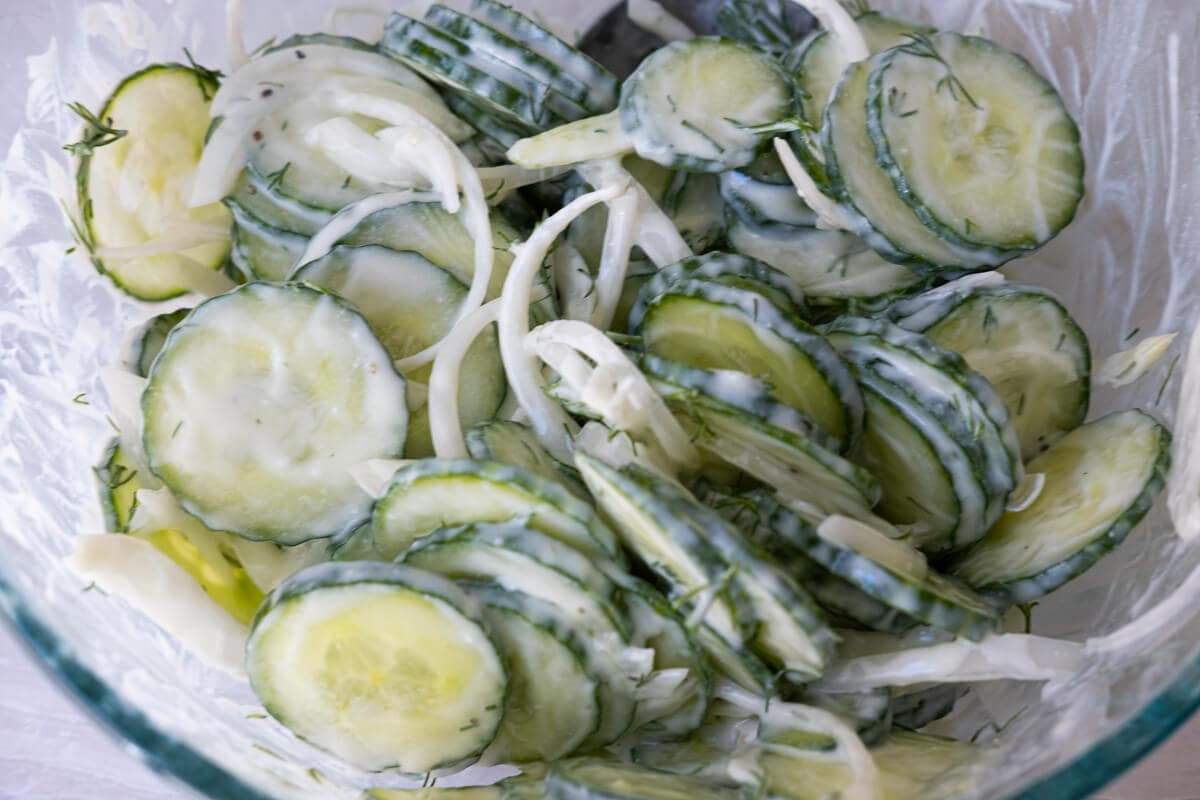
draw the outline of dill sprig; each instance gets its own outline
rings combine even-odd
[[[212,87],[219,84],[225,76],[223,72],[205,67],[197,63],[186,46],[183,51],[191,70],[196,76],[198,85],[206,102],[212,99]]]
[[[909,42],[897,48],[897,50],[916,57],[930,59],[939,63],[946,69],[946,75],[936,84],[936,91],[948,90],[952,98],[958,101],[964,100],[977,110],[981,110],[981,106],[976,101],[955,73],[949,64],[939,52],[931,38],[925,34],[910,33],[905,35]]]
[[[129,131],[113,127],[111,118],[106,121],[100,119],[80,102],[72,102],[67,105],[71,111],[84,120],[85,125],[82,137],[79,141],[65,145],[63,149],[78,157],[91,156],[96,149],[116,142],[127,135]]]

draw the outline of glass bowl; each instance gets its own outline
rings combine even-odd
[[[72,182],[63,145],[79,127],[64,103],[77,99],[94,106],[122,75],[152,61],[179,60],[186,45],[202,64],[222,64],[223,17],[213,0],[134,0],[102,2],[0,0],[0,32],[6,51],[0,93],[10,100],[0,113],[0,199],[0,418],[5,432],[0,449],[0,606],[60,681],[152,763],[213,798],[353,797],[364,786],[401,780],[356,773],[303,744],[262,714],[244,683],[201,664],[124,602],[88,588],[62,564],[75,534],[103,531],[91,471],[111,433],[96,371],[113,360],[126,330],[155,312],[119,296],[71,247],[58,198],[71,196]],[[1138,405],[1174,425],[1185,379],[1200,391],[1200,375],[1185,375],[1183,353],[1199,312],[1200,271],[1192,266],[1200,249],[1200,138],[1185,135],[1200,115],[1200,54],[1184,33],[1200,31],[1200,6],[1189,0],[878,0],[882,10],[968,32],[981,31],[1029,57],[1058,87],[1080,122],[1088,159],[1088,196],[1074,225],[1042,252],[1004,271],[1058,291],[1091,337],[1097,363],[1141,336],[1178,330],[1184,334],[1147,377],[1119,390],[1096,387],[1092,415]],[[986,745],[971,768],[972,797],[1079,798],[1112,779],[1169,734],[1200,702],[1200,551],[1176,534],[1165,498],[1115,555],[1035,608],[1036,632],[1090,642],[1086,667],[1070,680],[1051,685],[998,682],[976,686],[946,726],[960,735],[982,730]],[[326,3],[264,0],[248,4],[247,41],[322,27]],[[545,0],[531,4],[548,24],[567,34],[580,34],[608,4]],[[1177,478],[1195,455],[1192,430],[1176,430],[1176,478],[1170,491],[1182,504],[1196,490]]]

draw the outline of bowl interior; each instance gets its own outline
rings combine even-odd
[[[404,780],[356,773],[300,742],[262,714],[246,684],[205,666],[120,600],[88,588],[62,564],[75,534],[102,532],[91,469],[112,433],[96,371],[114,360],[126,331],[158,310],[122,299],[72,248],[59,203],[74,191],[63,145],[78,128],[65,102],[97,103],[122,75],[150,62],[182,59],[184,45],[208,66],[224,63],[222,11],[207,0],[131,0],[125,3],[48,0],[33,8],[8,0],[0,30],[7,47],[0,88],[12,101],[0,111],[0,199],[0,352],[0,465],[0,605],[71,688],[150,758],[213,797],[353,797],[361,787]],[[1200,88],[1185,76],[1200,74],[1200,54],[1181,34],[1200,25],[1200,9],[1185,0],[878,0],[880,10],[968,32],[980,31],[1028,57],[1053,81],[1080,122],[1088,160],[1088,196],[1075,223],[1045,250],[1004,270],[1012,277],[1050,287],[1064,299],[1090,337],[1096,363],[1145,334],[1183,332],[1166,357],[1143,379],[1119,391],[1097,386],[1091,416],[1138,406],[1173,425],[1185,381],[1186,345],[1195,324],[1200,273],[1191,266],[1200,246],[1200,139],[1183,134],[1200,114]],[[1033,610],[1035,632],[1079,640],[1121,633],[1092,643],[1086,668],[1070,682],[1051,685],[998,682],[976,686],[942,729],[990,743],[968,769],[974,797],[1079,797],[1115,774],[1173,728],[1197,704],[1200,579],[1200,552],[1177,536],[1164,498],[1117,553]],[[324,2],[247,3],[247,42],[325,27]],[[525,2],[561,32],[578,35],[606,9],[590,2]],[[1189,436],[1177,430],[1176,473],[1195,457]],[[379,19],[364,15],[334,20],[341,27],[376,27]],[[477,772],[438,785],[479,779]],[[1158,607],[1154,620],[1138,618]]]

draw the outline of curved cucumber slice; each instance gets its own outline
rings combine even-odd
[[[504,715],[508,678],[502,661],[486,629],[478,603],[444,578],[402,565],[379,563],[327,563],[306,569],[284,582],[269,598],[254,622],[247,645],[247,666],[252,686],[268,711],[299,736],[362,769],[379,770],[396,767],[415,774],[474,760],[494,738]]]
[[[546,777],[545,800],[736,800],[740,796],[737,790],[721,787],[707,780],[673,774],[632,764],[595,758],[560,761],[552,766]]]
[[[172,333],[151,371],[142,406],[145,417],[144,443],[150,468],[179,498],[182,505],[212,529],[232,531],[248,538],[291,544],[347,532],[368,516],[371,502],[349,474],[351,467],[373,458],[394,458],[402,452],[408,424],[404,379],[392,369],[391,360],[363,317],[329,294],[301,285],[250,284],[199,305]]]
[[[896,191],[886,172],[878,165],[875,144],[868,134],[866,105],[868,80],[877,56],[871,60],[851,65],[839,83],[826,109],[822,135],[826,172],[833,192],[842,210],[854,224],[854,232],[885,259],[933,276],[966,272],[994,267],[1004,261],[1002,254],[986,249],[961,247],[945,241],[927,228]]]
[[[1085,420],[1090,398],[1091,353],[1087,338],[1060,302],[1045,290],[1028,285],[959,286],[952,284],[895,304],[888,313],[901,327],[923,333],[939,346],[960,354],[972,368],[985,377],[1003,398],[1019,440],[1023,460],[1030,460]]]
[[[136,463],[127,457],[123,451],[120,438],[114,438],[108,446],[99,465],[93,468],[96,477],[106,528],[109,532],[126,532],[136,504],[135,496],[138,489],[147,488],[139,478]]]
[[[289,277],[308,244],[308,238],[270,226],[252,215],[235,200],[228,198],[224,201],[233,216],[234,224],[231,258],[235,266],[250,280],[283,281]]]
[[[154,360],[162,349],[168,335],[187,315],[192,309],[184,308],[169,313],[157,315],[146,322],[131,338],[129,353],[125,361],[133,372],[142,377],[147,377]]]
[[[952,572],[984,594],[1004,603],[1023,603],[1040,597],[1080,575],[1121,542],[1151,507],[1164,485],[1170,462],[1170,434],[1150,416],[1137,410],[1115,413],[1075,429],[1028,465],[1029,472],[1045,474],[1047,480],[1038,498],[1025,510],[1006,513],[984,538],[953,564]]]
[[[864,550],[836,543],[822,536],[809,524],[785,509],[779,507],[770,518],[769,526],[787,552],[800,580],[820,599],[836,610],[849,616],[871,606],[853,595],[861,594],[897,612],[900,616],[978,641],[993,629],[999,618],[994,608],[974,593],[932,570],[921,573],[901,570],[873,558]],[[858,620],[873,625],[884,621],[889,629],[894,626],[886,614],[869,621]]]
[[[860,238],[849,232],[808,228],[782,228],[778,226],[756,226],[735,217],[727,225],[728,244],[739,252],[770,265],[787,275],[804,294],[810,305],[831,307],[852,313],[878,311],[899,297],[917,290],[926,281],[913,271],[883,259]]]
[[[666,192],[662,203],[663,209],[693,252],[705,253],[722,239],[724,232],[724,204],[720,191],[719,176],[711,174],[680,171],[675,174]]]
[[[455,114],[475,128],[481,136],[486,137],[499,145],[498,152],[501,161],[505,160],[507,150],[520,140],[534,133],[534,127],[525,123],[496,117],[467,96],[448,92],[445,99],[447,105]]]
[[[495,740],[483,759],[496,763],[520,763],[555,760],[573,752],[599,725],[600,709],[597,697],[597,682],[588,671],[587,647],[577,632],[562,623],[559,612],[535,598],[490,584],[472,583],[463,586],[484,605],[484,616],[507,663],[510,682],[504,717]]]
[[[270,180],[265,179],[250,169],[246,169],[241,174],[226,202],[233,201],[249,215],[273,228],[306,237],[314,236],[332,217],[331,211],[311,207],[298,202],[280,193]]]
[[[229,249],[229,240],[211,242],[157,255],[126,255],[115,252],[170,238],[180,220],[211,227],[228,225],[229,215],[219,203],[190,210],[186,191],[199,161],[209,123],[209,105],[217,86],[211,78],[179,64],[152,65],[122,80],[101,108],[96,118],[125,133],[110,143],[81,152],[77,175],[77,197],[82,216],[80,234],[98,270],[109,276],[118,287],[141,300],[161,300],[181,295],[196,288],[199,273],[222,268]],[[89,127],[84,140],[97,133]]]
[[[671,168],[703,172],[721,172],[751,164],[763,137],[755,128],[779,122],[793,114],[793,88],[785,72],[767,55],[751,45],[712,36],[671,43],[650,55],[621,87],[620,124],[639,156]]]
[[[375,547],[387,558],[395,558],[415,541],[440,528],[471,523],[501,522],[521,517],[527,525],[586,553],[605,559],[620,558],[615,538],[590,507],[558,484],[515,466],[467,460],[444,460],[428,459],[404,467],[394,476],[385,493],[375,505],[372,522]]]
[[[1043,246],[1073,219],[1084,192],[1084,164],[1079,131],[1057,91],[1024,58],[985,39],[945,32],[930,36],[920,36],[884,55],[871,73],[867,98],[868,125],[880,164],[895,185],[895,194],[911,207],[923,224],[940,236],[967,248],[995,248],[1004,260]]]
[[[824,110],[834,88],[842,76],[845,64],[839,53],[836,41],[823,29],[814,32],[784,56],[784,65],[793,75],[799,89],[803,118],[815,129],[820,129]],[[910,34],[934,34],[935,29],[884,16],[875,11],[856,16],[855,20],[872,54],[910,42]]]
[[[466,433],[466,445],[471,457],[478,460],[503,463],[522,468],[545,479],[557,482],[582,499],[589,500],[587,492],[574,468],[556,459],[541,445],[533,431],[528,426],[501,419],[490,419],[475,426]]]
[[[793,186],[767,183],[755,179],[741,171],[728,171],[720,176],[721,195],[729,209],[739,218],[752,225],[761,226],[810,227],[816,226],[817,215],[803,203]]]
[[[807,324],[758,293],[701,280],[683,280],[652,300],[635,332],[643,337],[645,351],[698,368],[739,370],[773,385],[776,398],[808,414],[844,448],[860,433],[862,421],[862,398],[852,374],[830,345]]]

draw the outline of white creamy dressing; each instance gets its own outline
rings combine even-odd
[[[1112,387],[1117,388],[1133,383],[1145,375],[1166,353],[1177,337],[1178,332],[1144,338],[1133,347],[1111,355],[1102,364],[1096,377],[1098,381]]]
[[[688,25],[670,13],[656,0],[628,0],[627,13],[631,21],[638,26],[658,36],[668,42],[694,38],[696,34]]]
[[[188,573],[148,542],[125,534],[79,535],[73,541],[74,551],[67,559],[67,565],[86,582],[94,582],[100,589],[125,601],[161,628],[174,636],[199,659],[238,677],[245,676],[243,661],[247,629],[216,603]]]

